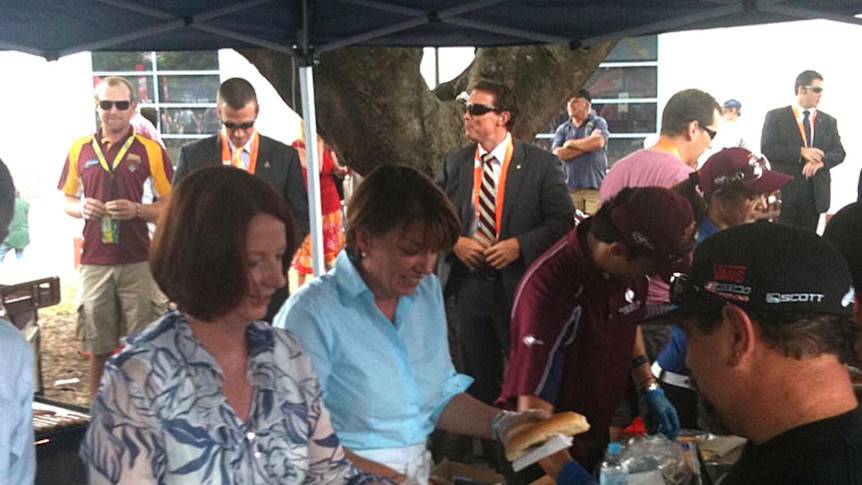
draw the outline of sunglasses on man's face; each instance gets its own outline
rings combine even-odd
[[[464,110],[472,115],[470,116],[481,116],[490,112],[500,112],[499,108],[492,106],[468,102],[464,104]]]
[[[823,89],[822,87],[816,87],[808,86],[804,86],[804,90],[805,89],[812,92],[816,94],[818,94],[822,93]]]
[[[120,101],[100,100],[98,103],[100,108],[105,111],[110,111],[114,106],[120,111],[128,110],[131,104],[131,101]]]
[[[255,120],[240,123],[236,123],[228,121],[223,121],[222,119],[222,123],[227,129],[234,130],[247,130],[253,127],[255,123]]]

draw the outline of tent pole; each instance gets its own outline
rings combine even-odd
[[[320,158],[322,154],[318,153],[314,89],[312,65],[302,65],[299,69],[299,74],[301,87],[302,107],[306,145],[308,201],[312,250],[312,268],[314,276],[319,276],[325,272],[323,252],[320,189]]]
[[[319,276],[325,272],[325,267],[323,249],[322,213],[320,195],[320,156],[318,152],[316,112],[313,76],[313,68],[317,63],[317,57],[309,41],[309,18],[310,14],[308,0],[302,0],[302,28],[298,35],[298,45],[294,46],[295,55],[299,62],[299,73],[306,145],[307,179],[310,235],[312,259],[312,270],[315,277]]]

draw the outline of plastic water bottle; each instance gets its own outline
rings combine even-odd
[[[628,485],[628,473],[622,465],[620,454],[622,449],[620,442],[609,442],[606,453],[600,469],[600,485]]]

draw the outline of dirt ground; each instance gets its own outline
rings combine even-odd
[[[89,384],[88,358],[79,351],[79,343],[76,337],[76,317],[74,311],[74,302],[77,291],[77,280],[72,278],[61,280],[61,302],[57,305],[40,309],[38,315],[41,339],[41,360],[44,395],[52,400],[88,407],[90,403],[88,388]]]

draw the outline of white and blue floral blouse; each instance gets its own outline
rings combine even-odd
[[[88,472],[90,484],[117,483],[140,484],[354,484],[377,478],[361,474],[346,458],[331,425],[329,414],[324,407],[318,380],[306,355],[292,335],[261,322],[251,323],[246,329],[249,348],[247,376],[253,388],[253,397],[248,422],[242,422],[222,394],[223,374],[212,355],[203,348],[180,313],[173,311],[127,340],[125,349],[109,361],[91,412],[92,420],[80,452]]]

